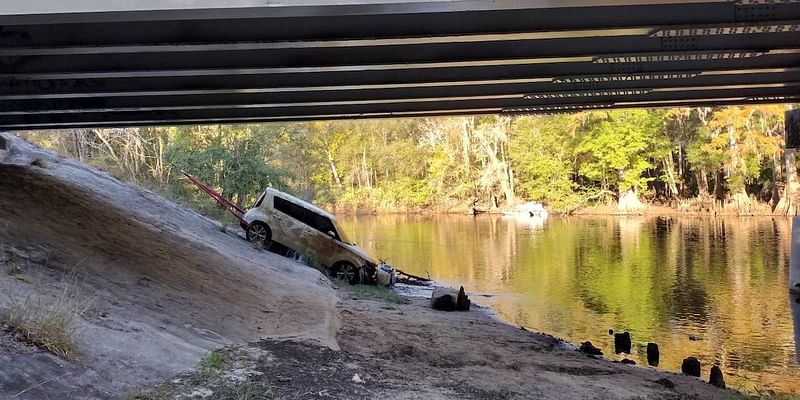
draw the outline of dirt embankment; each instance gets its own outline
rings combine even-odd
[[[78,275],[71,295],[90,308],[81,317],[78,341],[82,352],[77,362],[68,363],[47,354],[30,351],[9,342],[10,333],[0,331],[0,398],[7,398],[47,380],[16,398],[31,399],[108,398],[124,396],[126,392],[190,368],[211,349],[233,343],[250,342],[264,338],[305,340],[336,348],[335,334],[339,317],[335,307],[335,296],[326,278],[317,271],[272,254],[253,249],[245,242],[223,233],[217,224],[145,190],[136,188],[72,160],[60,158],[7,134],[9,148],[0,154],[0,260],[19,269],[18,279],[0,270],[0,312],[13,300],[28,298],[44,303],[58,295],[63,274],[74,269]]]
[[[152,193],[128,185],[74,161],[59,158],[7,135],[13,149],[0,152],[0,245],[4,262],[12,260],[19,269],[12,274],[0,270],[0,314],[12,299],[33,295],[44,300],[58,295],[62,275],[69,270],[79,271],[74,297],[90,307],[80,318],[80,360],[68,362],[15,340],[14,333],[0,329],[0,398],[28,399],[187,398],[186,394],[211,399],[228,399],[223,394],[255,390],[249,398],[428,399],[653,399],[734,398],[735,393],[718,390],[694,378],[587,357],[550,336],[528,332],[499,322],[479,309],[464,313],[447,313],[431,310],[424,299],[392,302],[359,294],[346,286],[334,292],[329,281],[316,271],[268,253],[256,251],[243,241],[220,232],[219,226]],[[213,363],[229,371],[210,373],[208,365],[191,371],[210,350],[224,347],[223,359]],[[230,383],[226,388],[206,384],[217,377]]]

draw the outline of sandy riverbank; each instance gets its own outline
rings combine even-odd
[[[255,382],[268,381],[273,398],[400,399],[733,399],[742,397],[736,392],[718,389],[695,378],[638,366],[624,365],[600,358],[591,357],[574,350],[574,346],[547,335],[525,331],[492,318],[484,310],[450,313],[432,310],[425,299],[375,295],[371,292],[344,286],[337,289],[340,300],[337,307],[342,317],[342,328],[336,337],[341,351],[295,342],[262,341],[248,344],[240,356],[224,350],[229,366],[220,376],[234,376],[230,371],[249,365],[248,374]],[[220,391],[225,378],[202,378],[195,373],[178,377],[141,395],[140,399],[163,398],[205,390]]]

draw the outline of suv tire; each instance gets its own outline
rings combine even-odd
[[[347,262],[341,262],[336,265],[332,272],[337,279],[345,281],[353,285],[360,283],[361,277],[360,269],[351,263]]]
[[[248,227],[246,232],[247,240],[254,244],[259,244],[263,245],[264,249],[269,249],[272,244],[272,239],[271,241],[272,234],[271,230],[267,224],[260,222],[252,222]]]

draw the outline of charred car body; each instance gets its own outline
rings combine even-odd
[[[344,232],[338,225],[333,215],[312,204],[275,189],[269,188],[260,195],[253,207],[244,214],[242,226],[247,231],[247,239],[252,242],[263,244],[266,249],[278,244],[303,255],[315,258],[335,276],[352,284],[373,282],[383,285],[394,284],[394,270],[370,256],[362,249],[347,239]]]

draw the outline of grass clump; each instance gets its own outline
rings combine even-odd
[[[0,323],[7,325],[10,330],[16,333],[22,341],[44,349],[58,356],[68,360],[76,360],[78,356],[78,344],[76,340],[79,328],[79,320],[89,307],[88,303],[84,305],[78,304],[75,299],[76,283],[73,274],[69,274],[64,280],[62,289],[55,299],[49,298],[29,292],[25,295],[10,294],[7,313],[0,317]]]
[[[225,368],[226,363],[222,355],[218,352],[212,350],[205,358],[201,360],[200,365],[200,369],[201,375],[205,377],[209,377],[214,375]]]
[[[265,400],[273,398],[269,384],[265,380],[257,381],[247,379],[238,383],[227,383],[220,386],[218,390],[211,398],[215,400]]]
[[[382,300],[390,303],[399,304],[409,304],[410,300],[407,298],[392,291],[388,288],[370,285],[356,285],[351,287],[351,291],[354,298],[361,300],[362,299],[373,299]]]

